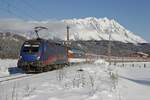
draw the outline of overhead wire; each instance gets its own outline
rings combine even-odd
[[[15,12],[10,9],[14,9],[18,11],[19,11],[19,7],[18,9],[17,7],[13,5],[8,2],[7,2],[4,0],[1,1],[6,4],[8,7],[7,8],[7,12],[14,15],[17,17],[20,16],[18,14],[14,13]],[[26,11],[20,11],[24,13],[23,14],[29,17],[34,20],[36,19],[31,15],[29,13],[28,15]],[[5,11],[6,11],[6,10],[5,9]],[[16,16],[16,15],[17,15],[18,16]],[[24,19],[24,18],[23,17],[23,19]]]
[[[10,15],[12,15],[21,19],[24,19],[24,17],[19,15],[15,13],[10,11],[7,9],[1,7],[0,10],[4,12],[6,12]]]

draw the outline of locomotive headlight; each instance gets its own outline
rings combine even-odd
[[[19,56],[19,59],[22,59],[22,56]]]
[[[38,56],[37,59],[38,61],[40,58],[40,56]]]

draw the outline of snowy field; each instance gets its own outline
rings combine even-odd
[[[118,96],[117,91],[115,84],[115,79],[111,78],[107,70],[107,66],[105,66],[105,64],[98,65],[100,64],[86,64],[82,65],[76,65],[68,67],[63,69],[35,75],[29,78],[27,78],[16,80],[10,81],[5,83],[5,82],[0,84],[0,100],[101,100],[117,100]]]
[[[119,63],[114,65],[108,66],[108,63],[103,60],[99,60],[92,64],[90,64],[74,65],[66,68],[36,75],[33,75],[33,76],[7,82],[4,82],[0,83],[0,100],[150,100],[150,66],[150,62],[141,62],[123,63]],[[1,77],[3,75],[10,74],[8,68],[12,67],[16,67],[17,60],[12,60],[6,59],[8,60],[0,60],[0,73]]]
[[[150,62],[139,62],[137,63],[128,63],[124,64],[124,68],[123,66],[122,68],[120,63],[120,67],[117,68],[118,73],[119,77],[118,83],[119,91],[121,96],[121,100],[150,100]]]

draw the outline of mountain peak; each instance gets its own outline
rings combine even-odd
[[[113,19],[109,19],[106,17],[102,18],[88,17],[87,18],[79,19],[69,19],[63,20],[63,22],[69,25],[70,25],[71,29],[73,32],[71,34],[71,39],[75,40],[78,37],[79,40],[91,40],[89,39],[98,40],[108,40],[109,38],[109,34],[111,34],[111,40],[114,41],[119,41],[127,43],[145,43],[146,41],[140,37],[136,35],[132,32],[131,32],[125,28],[116,21]]]

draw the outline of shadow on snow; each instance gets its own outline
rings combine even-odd
[[[145,85],[150,86],[150,79],[134,79],[122,76],[118,76],[121,78],[129,80],[137,83]]]

